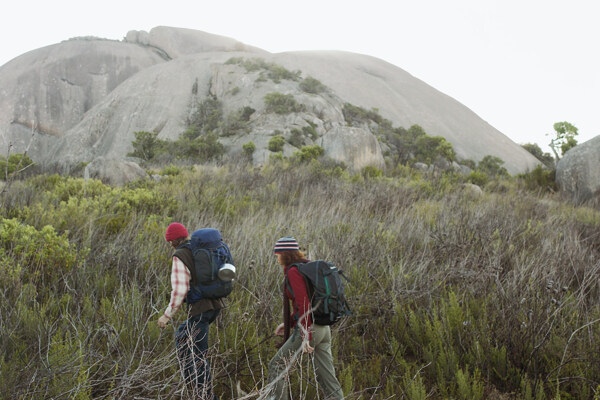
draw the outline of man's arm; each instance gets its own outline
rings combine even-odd
[[[189,290],[189,282],[191,278],[190,272],[183,262],[177,257],[173,257],[173,260],[171,272],[171,284],[172,290],[169,304],[163,315],[159,319],[158,323],[160,327],[164,327],[172,318],[179,309]]]

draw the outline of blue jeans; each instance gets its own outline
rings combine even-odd
[[[206,357],[208,349],[209,324],[215,320],[219,314],[221,310],[210,310],[189,319],[182,323],[177,330],[175,337],[177,355],[179,362],[186,384],[202,399],[212,399],[212,385],[210,371],[210,366]]]

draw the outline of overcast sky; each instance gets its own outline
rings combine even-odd
[[[89,2],[80,0],[9,0],[2,5],[0,65],[26,52],[78,36],[94,36],[121,40],[129,30],[147,30],[160,25],[195,29],[230,37],[273,53],[297,50],[343,50],[375,56],[393,64],[464,104],[493,126],[518,143],[536,142],[546,151],[555,122],[567,121],[579,128],[579,143],[600,134],[600,1],[594,0],[325,0],[212,0],[166,1],[110,0]]]

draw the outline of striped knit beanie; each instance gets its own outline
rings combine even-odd
[[[274,253],[278,253],[286,251],[297,251],[299,250],[299,246],[297,241],[294,237],[288,236],[287,237],[283,237],[279,239],[276,243],[273,251]]]

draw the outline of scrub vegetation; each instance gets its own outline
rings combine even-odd
[[[334,326],[334,362],[347,399],[597,399],[600,382],[600,211],[590,207],[574,207],[564,203],[536,183],[536,176],[511,177],[501,173],[488,177],[482,195],[468,189],[469,177],[452,172],[419,172],[401,164],[384,172],[373,167],[355,174],[322,158],[320,149],[308,147],[293,157],[276,159],[259,169],[242,160],[235,164],[164,168],[161,181],[137,181],[120,188],[104,185],[100,181],[54,175],[38,175],[15,181],[3,195],[0,216],[0,383],[2,399],[56,398],[67,399],[171,398],[182,391],[173,340],[175,324],[161,332],[156,323],[169,301],[170,250],[163,238],[168,223],[178,221],[191,228],[218,227],[231,248],[239,275],[225,309],[212,330],[210,357],[217,394],[224,398],[240,398],[237,387],[249,393],[265,384],[268,363],[279,340],[271,335],[281,318],[281,269],[271,251],[275,239],[289,233],[297,237],[313,259],[329,259],[344,270],[351,281],[346,288],[354,315]],[[302,400],[316,398],[310,363],[303,362],[302,374],[292,374],[292,388]],[[485,167],[497,168],[497,160],[488,159]]]

